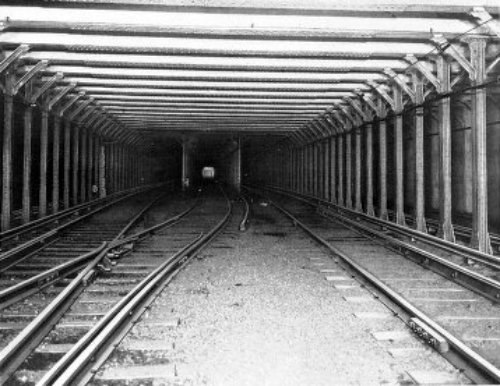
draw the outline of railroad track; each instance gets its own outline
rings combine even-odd
[[[131,229],[123,238],[113,240],[59,295],[71,299],[60,311],[57,298],[41,311],[37,317],[0,352],[1,381],[16,385],[20,380],[42,384],[65,384],[72,385],[86,382],[92,368],[105,360],[108,351],[113,349],[112,342],[122,337],[162,288],[193,254],[209,242],[228,220],[231,208],[227,199],[221,193],[207,192],[194,202],[191,198],[189,207],[178,202],[172,202],[169,209],[155,204],[155,210],[146,213],[146,227]],[[107,256],[114,256],[113,265],[105,270],[96,269],[98,261],[102,261]],[[27,335],[33,336],[36,344],[23,343]],[[49,321],[43,321],[43,314],[58,315]],[[177,214],[172,218],[172,209],[176,209]],[[88,354],[90,346],[95,350]],[[30,355],[20,351],[28,350]],[[179,214],[181,206],[185,210]],[[43,328],[47,323],[51,327]]]
[[[37,246],[45,242],[43,235],[57,228],[64,229],[64,225],[70,225],[76,221],[79,217],[92,212],[97,212],[106,208],[122,200],[132,197],[136,195],[166,184],[154,184],[156,185],[145,186],[115,193],[102,198],[97,199],[81,204],[72,207],[30,222],[26,224],[20,225],[0,233],[0,259],[11,250],[29,242],[35,246]],[[40,242],[32,241],[40,238]],[[172,181],[167,184],[172,186]]]
[[[459,242],[466,246],[470,244],[470,242],[472,231],[473,230],[469,227],[461,224],[453,223],[454,233],[458,243]],[[439,229],[439,222],[436,218],[430,217],[426,217],[425,221],[426,221],[428,232],[432,235],[437,236]],[[500,254],[500,235],[497,233],[490,232],[490,239],[492,247],[492,252],[497,255]],[[415,226],[415,218],[409,214],[405,216],[407,224]],[[391,218],[394,219],[395,215],[393,211],[388,211]]]
[[[342,222],[346,225],[367,235],[384,241],[389,246],[411,258],[416,262],[425,264],[428,268],[445,276],[458,283],[476,291],[496,302],[500,301],[500,257],[480,252],[474,249],[458,244],[446,241],[434,236],[427,234],[387,221],[382,220],[351,210],[339,207],[326,201],[274,188],[274,192],[279,192],[309,204],[315,205],[321,213]]]
[[[144,205],[149,206],[160,197],[158,191],[151,191],[140,196],[136,195],[113,201],[78,218],[56,230],[50,231],[46,237],[46,241],[34,250],[20,246],[15,253],[8,253],[0,256],[0,309],[4,309],[10,305],[24,298],[37,292],[41,289],[55,283],[76,272],[97,253],[98,253],[104,242],[112,240],[128,227],[130,220],[143,210]]]
[[[352,226],[338,220],[338,215],[334,217],[318,212],[316,203],[293,197],[276,191],[270,194],[259,191],[259,194],[271,197],[271,202],[295,224],[301,228],[316,241],[329,250],[337,263],[347,269],[347,275],[339,276],[339,282],[348,285],[354,279],[373,289],[374,294],[405,321],[411,328],[472,380],[477,383],[500,383],[500,308],[497,300],[485,297],[474,290],[465,287],[452,276],[446,277],[430,270],[428,264],[419,264],[408,254],[393,248],[388,249],[392,240],[384,240],[360,232]],[[499,287],[500,282],[491,280]],[[467,274],[464,269],[460,275]],[[472,277],[477,274],[471,270]]]

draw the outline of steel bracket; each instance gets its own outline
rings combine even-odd
[[[30,49],[29,45],[23,44],[22,44],[16,48],[10,55],[3,59],[0,63],[0,74],[1,74],[5,71],[16,61]]]
[[[468,13],[472,16],[477,19],[480,23],[486,27],[493,33],[500,37],[500,25],[499,21],[492,17],[488,11],[483,7],[475,7]]]
[[[393,111],[397,110],[396,109],[395,102],[393,98],[389,96],[387,92],[374,82],[372,81],[368,81],[367,84],[387,102]]]
[[[17,81],[13,87],[13,91],[12,89],[14,95],[18,93],[21,88],[29,81],[39,72],[47,67],[49,63],[48,60],[43,60],[41,61],[40,61],[28,71]]]
[[[392,69],[388,68],[384,68],[384,73],[394,81],[409,97],[412,102],[415,103],[415,94],[414,92],[408,85],[400,76],[400,75],[395,72]]]
[[[92,97],[87,100],[81,103],[68,117],[69,120],[73,120],[77,116],[88,106],[94,101],[94,98]],[[81,120],[80,120],[76,123],[81,123]]]
[[[62,89],[59,93],[47,102],[45,107],[49,112],[55,104],[70,91],[75,87],[76,87],[76,83],[71,83],[71,84]]]
[[[48,91],[51,86],[56,82],[62,79],[63,78],[63,74],[59,72],[58,72],[41,86],[36,90],[30,98],[29,103],[32,104],[36,102],[41,96],[43,94],[47,91]],[[45,109],[48,106],[44,106]]]
[[[77,100],[85,95],[85,92],[81,91],[75,95],[60,109],[58,113],[59,117],[62,117],[68,108],[72,106]]]
[[[442,35],[433,35],[432,40],[441,51],[449,55],[458,62],[461,67],[468,73],[471,79],[475,79],[476,75],[476,71],[469,60],[467,60],[463,54],[452,44]]]
[[[427,68],[423,62],[417,60],[417,58],[412,54],[407,54],[405,58],[408,62],[412,65],[438,90],[440,89],[441,83],[439,79]]]

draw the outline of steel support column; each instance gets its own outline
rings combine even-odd
[[[11,225],[11,204],[12,196],[11,198],[12,186],[12,136],[13,114],[13,95],[6,93],[4,96],[4,113],[3,111],[4,119],[3,133],[2,156],[2,202],[1,225],[2,231],[8,230]],[[7,82],[9,77],[7,76]]]
[[[56,115],[55,114],[53,124],[53,132],[52,155],[52,213],[54,214],[59,211],[59,200],[60,178],[59,172],[60,166],[60,142],[61,122],[61,118]]]
[[[366,213],[370,216],[374,216],[373,195],[373,127],[372,123],[368,123],[365,127],[366,137],[365,163],[366,169],[366,178],[365,182],[366,188]]]
[[[386,138],[387,132],[386,123],[385,119],[380,121],[379,122],[379,178],[379,218],[383,220],[388,220],[387,201],[387,136]]]
[[[394,142],[395,174],[396,179],[395,184],[395,222],[400,225],[406,225],[404,210],[404,187],[403,180],[404,182],[403,137],[403,108],[402,91],[398,86],[393,87],[394,93],[395,110],[394,135]]]
[[[31,206],[31,178],[32,156],[32,111],[33,107],[31,105],[27,105],[24,112],[23,151],[23,174],[22,197],[22,223],[24,224],[30,222]]]
[[[338,182],[337,186],[338,188],[337,193],[338,191],[337,198],[337,204],[340,206],[344,206],[345,202],[344,197],[344,139],[345,135],[342,134],[337,137],[337,158]]]
[[[422,104],[424,101],[424,89],[423,80],[420,74],[414,72],[413,76],[413,80],[415,95],[415,102],[416,106],[415,113],[415,130],[414,135],[415,157],[415,224],[416,230],[423,232],[427,232],[427,228],[425,218],[425,210],[424,169],[424,108]]]
[[[346,187],[345,192],[345,206],[350,209],[352,209],[352,130],[347,132],[345,140],[345,167],[346,171],[345,182]]]
[[[330,178],[329,163],[329,159],[331,152],[330,147],[330,143],[329,139],[325,139],[323,143],[324,152],[323,163],[324,167],[323,168],[323,199],[328,200],[330,199],[330,187],[331,187],[329,179]]]
[[[438,103],[439,139],[439,162],[440,166],[439,171],[439,208],[440,218],[438,235],[448,241],[455,242],[454,230],[452,220],[452,163],[451,120],[451,100],[449,96],[441,98]],[[437,61],[437,76],[440,82],[439,93],[445,94],[451,91],[450,78],[450,64],[444,56],[438,56]]]
[[[473,205],[472,210],[472,229],[471,246],[485,253],[492,253],[489,231],[488,216],[487,144],[487,135],[486,94],[486,88],[482,87],[478,87],[473,90],[472,99],[472,177],[473,196],[472,201]],[[485,57],[486,39],[477,37],[467,37],[469,46],[472,66],[475,70],[475,76],[472,80],[473,86],[479,86],[486,80],[485,61]]]
[[[88,161],[87,176],[87,186],[86,184],[87,197],[90,202],[93,198],[92,188],[94,184],[93,179],[94,157],[93,140],[94,132],[89,128],[87,138],[87,151],[88,149],[87,157]]]
[[[105,146],[101,137],[98,142],[99,154],[99,161],[98,166],[99,176],[98,181],[99,179],[99,198],[103,198],[107,196],[106,187],[106,157]]]
[[[79,164],[80,154],[80,131],[78,125],[74,125],[73,142],[72,152],[73,157],[72,168],[72,205],[77,205],[79,201],[78,188],[78,178],[80,166]]]
[[[355,132],[355,210],[359,212],[363,211],[361,200],[361,129],[356,127]]]
[[[336,179],[336,174],[337,170],[336,165],[336,159],[337,151],[336,147],[337,145],[336,140],[336,136],[332,136],[330,139],[330,194],[329,201],[336,204],[337,202],[337,197],[336,186],[337,188]]]
[[[41,116],[40,143],[40,173],[39,196],[39,218],[46,216],[47,210],[47,174],[48,140],[48,112],[46,109],[42,109]]]
[[[88,130],[83,126],[81,126],[81,152],[80,157],[81,155],[80,179],[80,192],[79,198],[80,196],[80,202],[87,202],[87,185],[86,187],[87,179],[87,171],[88,167],[87,162],[87,140]]]
[[[71,138],[71,122],[67,119],[65,120],[64,145],[63,178],[63,200],[65,209],[69,208],[70,204],[70,158],[71,150],[70,146]]]

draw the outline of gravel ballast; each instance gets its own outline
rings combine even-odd
[[[438,374],[454,383],[467,383],[457,370],[431,349],[426,347],[406,329],[405,325],[354,281],[322,250],[289,224],[270,206],[254,205],[251,229],[241,235],[229,229],[187,266],[162,293],[151,308],[118,347],[116,352],[99,372],[94,382],[101,384],[114,384],[120,379],[128,379],[128,384],[144,384],[144,379],[151,379],[151,384],[236,385],[319,385],[412,384],[416,381],[412,375],[423,371]]]

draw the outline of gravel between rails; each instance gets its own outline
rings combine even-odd
[[[300,232],[291,226],[270,206],[254,205],[250,230],[237,236],[223,234],[182,272],[163,292],[140,323],[134,327],[92,383],[102,385],[126,384],[134,385],[332,385],[413,384],[411,373],[415,371],[435,371],[447,375],[457,383],[468,383],[466,379],[439,355],[408,333],[400,340],[376,340],[372,333],[383,331],[407,331],[404,325],[364,289],[355,285],[346,290],[336,288],[325,276],[338,273],[320,273],[324,269],[340,270],[333,260]],[[132,379],[140,366],[148,374]],[[372,318],[358,317],[363,313],[383,316]],[[173,319],[170,327],[165,323]]]

